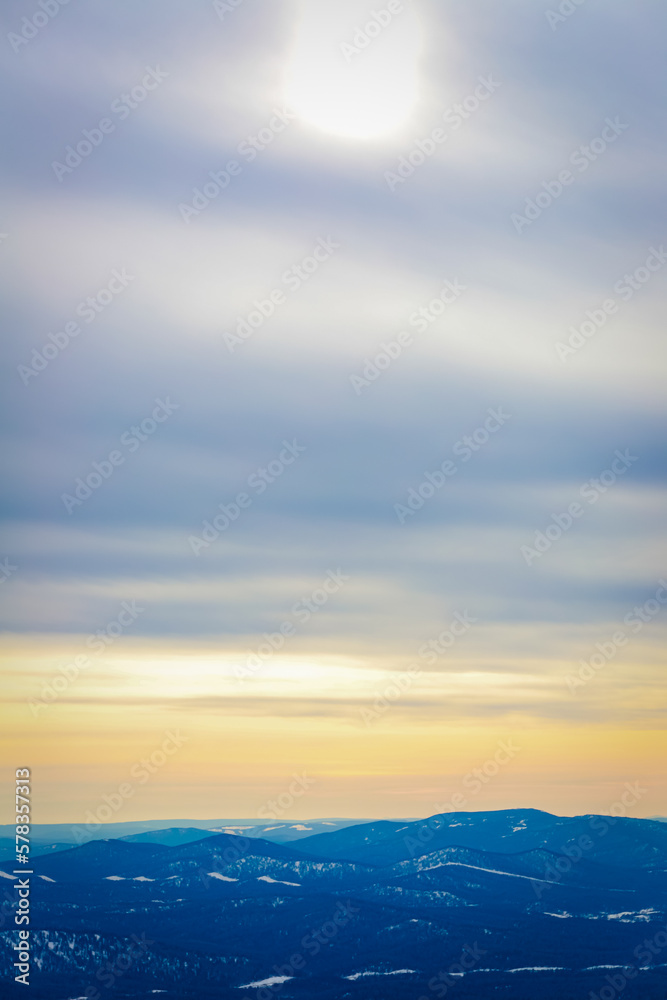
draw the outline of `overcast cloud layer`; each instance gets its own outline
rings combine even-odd
[[[372,141],[338,138],[290,114],[282,86],[299,10],[294,4],[246,0],[221,17],[211,2],[72,0],[25,44],[13,40],[31,6],[11,0],[4,4],[3,109],[12,142],[5,152],[1,247],[8,362],[4,385],[6,554],[14,570],[3,585],[2,627],[12,633],[86,635],[115,617],[123,600],[144,606],[131,637],[250,652],[334,571],[350,578],[294,637],[293,653],[358,658],[370,668],[398,669],[459,610],[483,622],[486,637],[473,640],[464,671],[568,672],[614,624],[655,595],[665,574],[664,299],[667,259],[664,208],[665,103],[662,50],[667,10],[647,0],[627,4],[589,0],[558,22],[544,1],[412,4],[424,27],[419,99],[409,123],[398,134]],[[629,659],[637,665],[590,718],[645,719],[665,611],[653,617]],[[182,208],[234,158],[243,169],[198,215]],[[441,125],[448,139],[409,176],[395,180],[399,162]],[[526,711],[581,719],[582,708],[564,696],[562,680],[552,701],[526,693]],[[66,150],[107,117],[115,126],[80,164],[64,170]],[[279,288],[282,302],[251,337],[232,341],[239,323]],[[238,146],[275,120],[276,108],[288,124],[251,163]],[[113,104],[151,69],[156,88],[125,116]],[[241,493],[250,501],[213,541],[203,528]],[[508,702],[491,683],[484,700],[463,702],[468,716],[504,710]],[[366,366],[404,331],[414,338],[382,372]],[[113,453],[122,457],[89,496],[75,486]],[[482,85],[487,96],[465,120],[442,117]],[[449,460],[446,482],[419,506],[415,491]],[[421,329],[414,315],[445,289],[447,306]],[[81,331],[44,363],[37,359],[71,322]],[[109,286],[114,299],[94,316],[79,304]],[[321,261],[306,281],[293,269],[319,245]],[[602,316],[600,328],[565,350],[573,330]],[[554,523],[575,502],[581,511],[559,538]],[[584,161],[578,150],[604,134],[605,150]],[[555,196],[557,177],[567,167],[574,178]],[[535,536],[549,527],[551,542],[538,553]],[[360,5],[347,39],[373,5]],[[265,697],[294,695],[289,683]]]

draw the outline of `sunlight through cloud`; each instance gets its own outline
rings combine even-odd
[[[394,1],[385,8],[372,9],[353,0],[345,1],[326,8],[322,5],[303,5],[286,78],[286,96],[290,105],[305,121],[326,132],[347,138],[365,140],[381,138],[396,132],[407,122],[416,104],[419,92],[419,68],[422,34],[419,18],[414,11]]]

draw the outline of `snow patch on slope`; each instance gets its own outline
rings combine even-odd
[[[288,882],[290,881],[277,880],[271,877],[267,876],[260,876],[257,880],[264,881],[269,883],[278,884],[283,884],[291,886],[301,887],[301,883]]]
[[[273,976],[261,981],[256,981],[237,988],[243,989],[279,985],[293,978],[288,976]]]
[[[386,972],[370,971],[365,971],[353,974],[342,978],[353,981],[363,977],[408,974],[414,974],[416,970],[404,969],[399,970],[394,970]]]

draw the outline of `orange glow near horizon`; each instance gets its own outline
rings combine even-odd
[[[165,648],[164,644],[130,644],[76,679],[52,704],[36,708],[45,689],[77,644],[69,637],[58,641],[7,640],[7,650],[25,692],[30,678],[34,693],[33,707],[18,699],[6,706],[2,740],[11,766],[28,766],[34,771],[34,821],[80,823],[128,781],[133,790],[108,820],[258,818],[298,775],[307,776],[308,791],[294,800],[281,819],[298,820],[338,816],[356,818],[424,816],[458,807],[467,810],[531,807],[562,814],[608,812],[629,784],[643,789],[627,815],[650,817],[664,813],[665,782],[660,764],[667,739],[649,708],[659,708],[639,687],[624,695],[628,717],[623,721],[615,707],[621,694],[609,680],[590,692],[591,704],[614,709],[615,718],[549,718],[564,689],[559,663],[539,663],[521,680],[525,697],[512,686],[511,677],[486,672],[486,698],[495,702],[483,717],[466,695],[480,690],[480,672],[463,659],[455,665],[459,673],[426,672],[397,700],[390,685],[400,672],[380,669],[375,661],[306,658],[272,663],[264,676],[240,684],[229,670],[212,670],[212,662],[230,665],[235,655]],[[159,750],[171,733],[183,744],[167,756]],[[142,763],[157,753],[158,762],[145,777]],[[646,727],[635,715],[638,708],[652,724]],[[377,702],[390,687],[393,696]],[[48,655],[52,645],[61,656]],[[310,681],[304,692],[304,670]]]

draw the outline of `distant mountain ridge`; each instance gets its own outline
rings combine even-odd
[[[448,847],[465,847],[484,851],[515,853],[544,849],[559,854],[579,850],[589,859],[617,864],[624,858],[627,867],[650,867],[667,863],[667,828],[658,821],[604,816],[559,817],[542,811],[527,809],[468,813],[462,812],[442,814],[411,822],[382,821],[311,836],[299,842],[299,848],[303,853],[363,863],[365,858],[372,855],[376,863],[388,865]]]
[[[150,833],[164,842],[154,844],[138,833],[119,839],[98,840],[31,860],[31,929],[35,966],[40,970],[38,1000],[85,998],[103,959],[112,963],[138,940],[150,942],[118,986],[118,996],[141,1000],[156,993],[164,1000],[231,998],[238,1000],[267,1000],[266,984],[272,985],[279,1000],[410,1000],[421,996],[438,997],[434,984],[466,954],[475,962],[453,980],[459,1000],[532,1000],[536,996],[566,1000],[599,993],[615,970],[634,962],[641,971],[637,991],[627,988],[623,1000],[664,1000],[664,956],[640,943],[661,941],[667,924],[667,826],[657,821],[594,816],[560,817],[536,810],[504,810],[492,812],[453,813],[416,821],[378,821],[312,834],[293,843],[277,843],[263,837],[198,830],[179,825]],[[11,982],[11,931],[0,930],[0,974],[7,976],[7,1000],[24,995]],[[2,884],[11,897],[14,862],[10,855],[0,866]]]
[[[94,840],[123,839],[174,845],[194,841],[208,835],[222,832],[258,836],[280,843],[285,843],[301,839],[319,832],[326,832],[370,821],[338,818],[303,821],[267,823],[256,819],[240,820],[172,820],[132,821],[123,823],[85,824],[34,824],[31,828],[31,855],[37,856]],[[10,852],[14,846],[15,827],[8,825],[0,825],[0,856]]]

